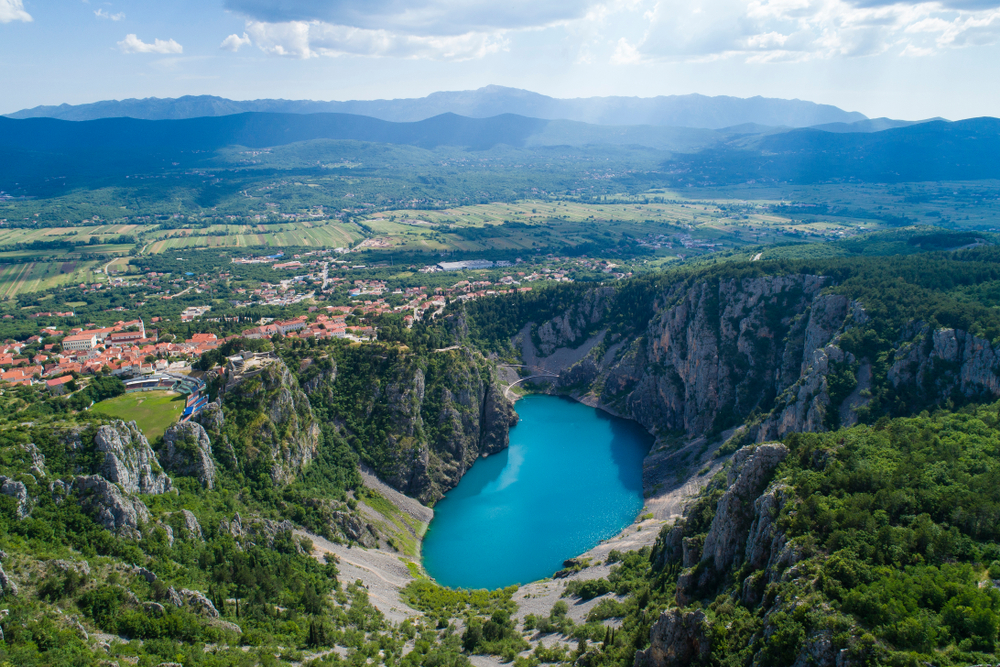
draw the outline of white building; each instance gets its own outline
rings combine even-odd
[[[90,333],[68,336],[62,340],[62,345],[64,350],[69,351],[83,351],[92,349],[97,346],[97,338],[96,334]]]

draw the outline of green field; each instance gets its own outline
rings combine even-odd
[[[595,241],[602,245],[616,242],[624,236],[642,239],[661,235],[675,238],[684,235],[703,242],[720,242],[729,247],[789,240],[789,236],[802,239],[837,238],[847,233],[880,228],[879,222],[865,219],[847,221],[842,218],[795,220],[770,213],[763,202],[750,202],[727,199],[697,201],[680,199],[676,193],[657,192],[654,196],[672,199],[671,203],[654,203],[638,198],[628,203],[608,204],[530,200],[513,203],[493,203],[429,211],[396,210],[373,214],[363,221],[375,238],[365,243],[377,249],[450,251],[525,250],[550,246],[554,240],[569,247]]]
[[[185,396],[176,393],[164,391],[149,391],[126,394],[95,404],[92,408],[94,412],[127,421],[134,421],[147,437],[151,441],[161,437],[167,428],[181,416],[185,406]]]
[[[95,281],[97,277],[93,270],[100,269],[100,263],[93,261],[69,261],[35,262],[14,264],[0,263],[0,299],[11,299],[20,294],[45,290],[55,287]]]
[[[16,228],[0,230],[0,246],[4,246],[19,243],[66,241],[87,241],[92,237],[97,237],[98,241],[103,241],[108,237],[117,237],[124,234],[134,234],[141,231],[141,226],[133,224],[105,224],[101,225],[87,225],[60,227],[50,227],[33,229],[27,228]]]
[[[143,249],[145,253],[156,254],[177,249],[205,247],[211,248],[270,247],[298,246],[323,248],[348,246],[364,237],[356,226],[332,222],[310,222],[293,222],[277,225],[216,225],[203,229],[180,229],[157,232],[152,235],[153,240]]]

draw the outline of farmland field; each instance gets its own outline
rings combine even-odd
[[[93,271],[99,267],[99,262],[91,261],[76,261],[69,260],[63,261],[16,263],[18,264],[4,263],[0,264],[0,299],[13,299],[19,294],[45,290],[55,287],[83,282],[93,282],[96,277]]]
[[[640,238],[655,236],[676,237],[686,235],[703,242],[720,243],[730,247],[779,241],[835,238],[858,231],[869,231],[883,226],[880,222],[864,218],[848,219],[830,216],[813,216],[809,219],[794,219],[772,214],[764,205],[776,203],[721,199],[698,201],[675,200],[671,203],[651,203],[641,200],[623,204],[588,204],[575,202],[529,201],[477,205],[431,211],[396,210],[373,214],[363,221],[384,247],[407,250],[481,251],[530,249],[548,246],[554,238],[569,247],[593,241],[615,242],[625,236]],[[659,192],[658,196],[675,194]]]
[[[166,429],[180,417],[185,405],[185,397],[174,392],[160,391],[149,391],[126,394],[97,403],[92,408],[93,412],[127,421],[134,420],[150,441],[162,436]]]
[[[154,240],[146,246],[145,253],[156,254],[182,248],[211,247],[234,248],[263,246],[270,247],[298,246],[309,247],[345,247],[363,238],[361,230],[355,226],[340,223],[290,222],[282,225],[217,225],[201,230],[181,229],[158,232],[153,235]]]
[[[6,229],[0,230],[0,246],[22,243],[62,241],[88,241],[90,237],[97,237],[100,242],[109,237],[117,237],[122,235],[134,234],[141,230],[142,226],[131,224],[107,224],[103,225],[37,228],[37,229],[24,228]]]

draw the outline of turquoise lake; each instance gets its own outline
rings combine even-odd
[[[547,577],[562,568],[563,561],[581,554],[618,533],[633,521],[643,506],[642,462],[653,440],[638,424],[611,416],[594,408],[560,397],[533,395],[519,400],[515,406],[521,421],[510,432],[510,448],[477,461],[454,489],[436,504],[434,517],[425,536],[422,549],[424,568],[439,584],[454,588],[497,588]]]

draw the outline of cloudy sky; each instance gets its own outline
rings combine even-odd
[[[237,99],[274,98],[332,100],[416,97],[440,90],[466,90],[496,83],[560,97],[611,95],[648,96],[691,93],[796,98],[833,104],[870,115],[900,118],[1000,116],[1000,0],[942,0],[934,2],[879,0],[176,0],[169,2],[117,0],[0,0],[0,113],[43,104],[80,103],[109,99],[211,94]]]

